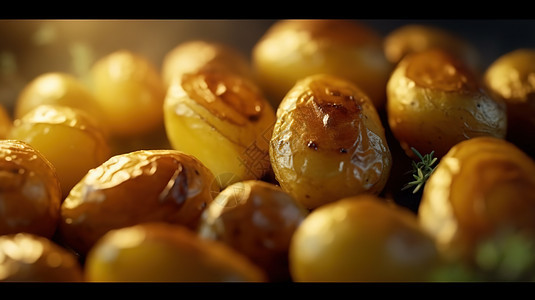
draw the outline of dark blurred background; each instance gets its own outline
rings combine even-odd
[[[276,20],[267,19],[193,20],[35,20],[16,20],[0,20],[0,102],[9,108],[23,85],[41,73],[53,71],[64,71],[78,75],[86,71],[93,61],[115,50],[128,49],[144,55],[160,67],[163,58],[166,53],[181,42],[192,39],[204,39],[223,42],[241,50],[244,54],[249,55],[253,47],[263,34]],[[360,19],[384,36],[397,27],[407,24],[430,24],[452,31],[472,42],[478,48],[484,66],[488,65],[499,56],[514,49],[522,47],[535,47],[535,19],[460,20],[456,19],[432,20],[406,19]]]

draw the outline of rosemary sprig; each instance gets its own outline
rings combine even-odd
[[[404,190],[414,187],[413,194],[417,193],[421,189],[436,167],[432,167],[438,159],[433,157],[434,151],[428,154],[422,156],[413,146],[411,149],[416,156],[421,160],[417,162],[412,161],[412,175],[415,180],[408,183],[401,189]]]

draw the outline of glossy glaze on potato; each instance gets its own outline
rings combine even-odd
[[[351,82],[328,75],[314,75],[306,78],[298,82],[283,100],[277,112],[277,119],[270,145],[270,157],[275,176],[282,188],[308,208],[312,209],[340,198],[365,193],[379,194],[385,185],[391,168],[391,154],[385,138],[384,128],[373,104],[365,94]]]

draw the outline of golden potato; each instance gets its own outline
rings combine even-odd
[[[202,212],[217,194],[220,188],[211,172],[193,156],[174,150],[141,150],[112,157],[101,165],[89,171],[85,177],[74,187],[62,204],[59,231],[61,239],[64,243],[83,255],[103,235],[109,230],[151,221],[159,221],[180,224],[195,230]]]
[[[72,187],[91,169],[99,165],[110,157],[110,149],[105,130],[91,116],[80,110],[68,106],[50,105],[39,105],[20,118],[15,120],[8,138],[24,141],[31,145],[43,154],[55,167],[61,186],[63,197],[67,196]]]
[[[433,151],[438,158],[445,155],[451,147],[461,141],[479,136],[491,136],[504,138],[506,133],[507,118],[505,105],[500,101],[494,100],[482,90],[476,77],[462,62],[446,52],[437,48],[407,55],[398,65],[392,74],[387,86],[387,101],[386,110],[389,124],[393,134],[407,154],[415,159],[411,146],[424,155]]]
[[[252,66],[258,80],[275,109],[287,93],[297,81],[307,76],[324,73],[346,78],[361,87],[377,108],[382,108],[385,100],[385,88],[392,66],[385,58],[382,47],[382,37],[370,27],[353,20],[281,20],[272,25],[256,44],[253,49],[252,56]]]
[[[38,151],[30,145],[18,140],[0,140],[0,235],[25,232],[43,236],[49,238],[53,236],[58,225],[60,210],[60,206],[62,198],[60,183],[53,165]]]
[[[458,143],[443,157],[425,185],[418,213],[421,226],[436,238],[441,250],[452,257],[473,258],[474,251],[481,241],[503,229],[515,229],[526,230],[533,234],[535,230],[535,161],[512,144],[504,140],[491,137],[478,137]]]
[[[83,271],[77,257],[72,253],[47,238],[29,233],[16,233],[18,234],[0,235],[0,282],[79,282],[84,281]]]
[[[162,65],[162,77],[166,86],[170,86],[174,78],[178,78],[187,73],[195,73],[204,68],[213,69],[220,69],[234,72],[239,75],[248,78],[253,78],[252,71],[248,58],[245,55],[229,45],[205,40],[191,40],[181,43],[165,54]]]
[[[360,89],[350,82],[333,76],[321,74],[307,77],[299,81],[288,93],[281,103],[277,111],[277,118],[269,148],[272,167],[276,178],[284,190],[309,209],[315,208],[323,204],[345,197],[363,193],[379,194],[385,185],[391,168],[391,154],[385,138],[385,131],[377,112],[371,101]]]
[[[230,72],[219,70],[202,70],[196,73],[189,73],[174,81],[169,88],[164,105],[164,114],[166,131],[170,142],[173,148],[194,155],[210,169],[223,187],[238,181],[261,178],[270,171],[269,152],[268,147],[275,118],[275,112],[264,97],[262,93],[253,81]]]
[[[441,260],[433,239],[419,225],[415,214],[404,208],[387,203],[384,199],[367,194],[346,198],[327,204],[312,211],[297,229],[291,241],[289,261],[293,279],[298,282],[408,282],[412,281],[421,282],[432,280],[432,275],[436,267],[440,266]]]
[[[145,223],[137,225],[113,230],[104,235],[90,251],[85,262],[85,274],[88,281],[93,282],[261,282],[265,281],[264,273],[244,257],[222,243],[201,239],[193,232],[181,226],[164,223]]]
[[[533,138],[533,131],[535,127],[535,49],[521,48],[505,54],[495,60],[486,70],[484,76],[484,81],[485,85],[493,96],[505,102],[507,107],[508,122],[507,127],[507,139],[512,142],[533,157],[535,157],[535,141]]]
[[[291,280],[288,263],[288,253],[290,241],[296,229],[308,214],[307,210],[289,195],[277,186],[263,181],[254,180],[234,183],[222,191],[207,208],[202,216],[198,231],[199,235],[203,238],[221,241],[247,257],[254,263],[265,271],[271,282],[285,282]]]

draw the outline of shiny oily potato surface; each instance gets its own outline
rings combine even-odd
[[[311,212],[296,231],[291,242],[289,259],[294,282],[424,282],[432,279],[431,275],[440,262],[439,254],[430,235],[426,234],[418,224],[416,216],[410,211],[387,202],[383,199],[368,194],[341,199],[318,208]]]
[[[43,236],[48,238],[52,237],[57,228],[59,219],[61,198],[61,190],[59,181],[54,167],[43,155],[30,145],[18,140],[0,140],[0,235],[24,232]]]
[[[385,99],[385,88],[392,66],[385,58],[382,47],[382,37],[372,29],[363,24],[353,20],[280,20],[270,27],[255,45],[252,54],[252,66],[258,80],[274,107],[277,107],[280,102],[297,81],[305,77],[320,73],[324,73],[344,77],[361,87],[377,108],[383,107]]]
[[[379,194],[385,186],[392,164],[390,151],[385,136],[384,128],[373,104],[361,90],[348,81],[328,75],[314,75],[300,80],[285,97],[277,111],[277,119],[270,144],[270,159],[275,176],[281,187],[307,208],[312,209],[341,198],[362,193]]]
[[[61,185],[63,197],[66,197],[75,184],[92,168],[96,167],[109,158],[111,150],[104,130],[97,121],[83,111],[71,107],[55,105],[40,105],[26,113],[22,118],[15,119],[9,138],[23,141],[31,145],[39,151],[54,165]]]
[[[76,256],[71,252],[47,238],[41,236],[28,233],[15,233],[17,234],[0,235],[0,282],[82,282],[84,279],[82,268]]]
[[[307,210],[288,194],[279,187],[273,184],[257,180],[249,180],[232,184],[222,191],[207,208],[202,216],[198,231],[199,235],[203,238],[221,241],[247,257],[266,272],[271,282],[277,282],[290,281],[288,258],[288,251],[291,238],[298,227],[308,214]]]
[[[501,139],[490,137],[479,137],[458,143],[443,157],[425,185],[419,209],[419,219],[423,228],[435,237],[442,250],[449,255],[471,259],[479,242],[503,229],[525,230],[532,235],[535,230],[535,161],[511,143]]]
[[[498,58],[489,66],[485,72],[484,77],[485,86],[489,89],[492,95],[504,101],[507,107],[508,122],[507,139],[514,143],[533,157],[535,157],[535,142],[533,138],[533,130],[535,127],[535,49],[524,48],[520,48],[505,54]]]
[[[201,213],[219,191],[219,187],[212,174],[204,165],[193,156],[174,150],[142,150],[114,156],[90,171],[71,191],[61,206],[60,236],[63,242],[84,255],[96,241],[109,230],[151,221],[159,221],[180,224],[192,229],[196,228]]]
[[[102,237],[91,250],[87,257],[85,265],[85,274],[88,281],[93,282],[262,282],[266,280],[262,271],[252,264],[244,257],[222,243],[201,239],[192,231],[180,226],[161,223],[145,223],[113,230]]]
[[[194,155],[208,167],[220,182],[221,187],[225,187],[235,182],[252,179],[259,179],[272,169],[270,167],[268,146],[275,120],[275,112],[264,97],[261,91],[253,81],[230,72],[219,70],[202,70],[196,73],[185,74],[180,80],[175,80],[169,88],[164,105],[165,125],[168,138],[173,148]]]
[[[165,54],[162,64],[162,77],[167,88],[171,84],[174,78],[179,78],[186,73],[195,73],[202,69],[216,69],[227,70],[248,78],[252,78],[252,70],[247,57],[236,49],[228,45],[216,42],[205,40],[189,40],[178,45]]]
[[[387,104],[386,108],[389,124],[393,134],[408,155],[415,158],[411,146],[424,155],[433,151],[438,158],[445,155],[451,147],[461,141],[480,136],[490,136],[504,138],[506,133],[507,118],[505,105],[500,101],[494,100],[482,90],[477,79],[462,62],[443,50],[433,49],[406,56],[398,65],[392,74],[387,86]]]
[[[152,62],[142,55],[126,50],[118,50],[99,59],[91,68],[90,76],[91,90],[98,104],[104,124],[109,128],[110,135],[121,137],[130,137],[150,132],[162,124],[163,120],[162,106],[165,95],[165,87],[159,71]]]

